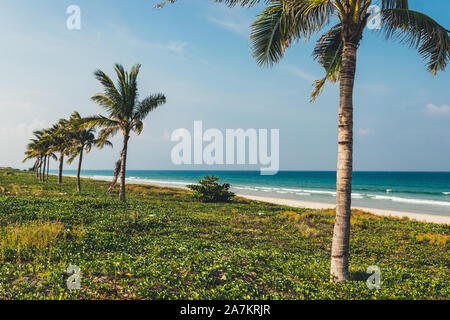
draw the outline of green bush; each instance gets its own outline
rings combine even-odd
[[[207,176],[200,180],[199,181],[199,185],[188,185],[187,187],[194,191],[193,196],[196,199],[202,202],[230,202],[235,195],[235,194],[229,191],[230,184],[218,184],[219,177]]]

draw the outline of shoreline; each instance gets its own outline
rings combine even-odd
[[[406,217],[412,220],[416,220],[422,222],[434,223],[443,224],[450,224],[450,217],[430,214],[422,213],[416,213],[400,211],[396,211],[390,210],[352,206],[352,209],[357,209],[366,212],[381,216],[400,218],[404,218]],[[252,200],[265,202],[282,205],[299,208],[320,209],[334,209],[336,206],[328,203],[313,202],[298,200],[269,197],[256,196],[248,195],[243,195],[237,194],[237,196]]]
[[[450,216],[437,215],[424,213],[417,213],[384,209],[371,208],[355,206],[351,209],[357,209],[366,212],[381,216],[400,218],[407,218],[422,222],[442,224],[450,224]],[[240,194],[236,193],[236,196],[251,200],[281,205],[298,208],[321,209],[334,209],[336,205],[332,204],[319,202],[313,202],[300,200],[279,198],[274,197],[260,196]],[[131,179],[127,178],[126,181],[128,184],[149,185],[172,188],[187,189],[186,187],[181,186],[174,186],[168,183],[157,183],[153,182],[151,183],[140,181],[137,179]],[[112,177],[105,176],[102,180],[97,177],[90,177],[82,176],[82,178],[101,181],[111,181]],[[75,177],[72,175],[63,175],[67,177]]]

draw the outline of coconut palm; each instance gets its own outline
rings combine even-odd
[[[25,153],[26,157],[23,161],[24,162],[30,159],[35,159],[35,163],[31,170],[36,173],[36,177],[43,181],[45,180],[45,172],[48,167],[48,161],[52,155],[49,151],[49,145],[45,139],[48,132],[47,128],[42,130],[37,130],[33,132],[34,137],[27,146],[27,149]]]
[[[41,131],[37,130],[33,132],[34,138],[30,139],[30,143],[27,146],[27,148],[25,152],[26,158],[21,162],[25,162],[30,159],[35,159],[35,162],[31,170],[32,171],[36,173],[36,178],[40,178],[40,169],[42,166],[43,159],[43,155],[45,151],[41,142],[41,139],[43,135],[43,131]]]
[[[35,159],[35,163],[31,169],[33,171],[36,173],[36,177],[43,181],[48,180],[49,168],[49,163],[50,159],[57,160],[57,156],[54,154],[53,150],[55,150],[55,142],[54,135],[55,129],[53,128],[47,129],[37,130],[33,132],[34,137],[27,146],[27,149],[25,153],[26,157],[23,161],[24,162],[30,159]]]
[[[130,72],[126,72],[122,65],[116,64],[114,68],[118,79],[116,86],[109,76],[100,70],[95,71],[94,75],[104,88],[104,93],[97,93],[91,99],[98,104],[107,112],[107,116],[99,115],[91,117],[85,118],[83,122],[83,127],[100,127],[99,138],[104,140],[115,135],[120,131],[123,135],[123,146],[120,158],[121,163],[120,172],[120,186],[119,199],[126,202],[125,187],[126,163],[127,158],[128,142],[132,131],[139,135],[143,129],[143,121],[150,112],[166,102],[165,96],[161,93],[151,95],[140,101],[138,99],[137,79],[141,65],[137,64],[131,68]]]
[[[58,184],[62,184],[62,175],[63,171],[64,157],[68,155],[72,145],[73,133],[69,126],[69,121],[66,119],[61,119],[49,129],[49,133],[46,137],[50,146],[50,151],[59,153],[58,179]]]
[[[52,141],[51,137],[52,131],[51,129],[43,129],[42,132],[39,142],[42,148],[44,157],[43,158],[43,162],[42,179],[43,181],[48,180],[48,176],[50,160],[51,158],[56,160],[57,158],[55,154],[53,153],[52,148]]]
[[[43,137],[43,142],[46,146],[46,155],[47,161],[46,170],[46,176],[45,180],[47,180],[48,182],[49,173],[50,159],[57,160],[57,157],[51,148],[51,139],[52,138],[48,139],[50,130],[48,129],[46,129],[46,133],[47,132]],[[45,175],[45,169],[44,171],[44,177]]]
[[[381,10],[378,15],[381,22],[380,32],[388,39],[393,39],[417,49],[422,58],[426,61],[427,69],[433,74],[445,69],[450,57],[450,43],[448,31],[427,15],[409,8],[408,0],[215,0],[233,6],[237,5],[250,6],[261,2],[267,5],[256,21],[251,25],[251,43],[254,57],[259,65],[270,66],[282,59],[286,50],[299,40],[307,40],[327,26],[331,25],[330,29],[323,34],[317,42],[313,55],[325,70],[324,78],[315,82],[314,89],[311,97],[313,102],[323,88],[326,81],[339,82],[340,88],[338,153],[337,174],[336,215],[331,256],[331,272],[333,280],[342,281],[349,279],[348,271],[351,205],[353,141],[353,90],[355,77],[357,53],[365,30],[371,17],[371,5],[377,4]],[[165,0],[162,5],[166,2],[173,2],[177,0]]]
[[[85,150],[88,154],[92,149],[92,147],[97,147],[102,148],[106,145],[112,147],[112,143],[109,141],[104,139],[100,140],[95,137],[95,128],[89,128],[85,129],[78,127],[82,120],[82,118],[78,112],[74,111],[71,116],[69,120],[69,125],[70,129],[73,134],[71,144],[68,151],[70,158],[67,160],[70,165],[77,157],[79,158],[77,172],[77,188],[78,192],[81,192],[81,185],[80,176],[82,163],[83,159],[83,154]]]

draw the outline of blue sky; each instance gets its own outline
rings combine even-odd
[[[25,146],[33,130],[48,126],[77,109],[83,116],[102,112],[89,98],[101,89],[92,74],[98,67],[111,75],[113,63],[120,62],[127,68],[138,61],[142,66],[139,82],[141,95],[158,92],[166,93],[168,103],[151,114],[146,120],[143,135],[131,139],[128,169],[207,169],[207,167],[176,167],[171,164],[170,152],[175,143],[168,139],[173,130],[183,127],[192,130],[194,120],[202,120],[205,128],[255,128],[280,129],[280,165],[283,170],[334,170],[336,166],[337,134],[338,85],[328,85],[315,104],[308,103],[313,79],[322,78],[323,70],[311,58],[314,42],[300,42],[288,51],[284,60],[273,68],[260,68],[251,57],[247,28],[261,8],[230,8],[204,0],[182,0],[161,10],[152,8],[157,1],[122,1],[114,0],[42,1],[2,1],[0,13],[2,48],[0,58],[3,64],[0,86],[0,143],[2,147],[0,166],[26,167],[32,164],[21,164]],[[450,76],[448,70],[435,77],[428,73],[417,52],[393,41],[387,41],[375,31],[367,30],[359,51],[355,92],[355,170],[450,170]],[[410,7],[430,15],[445,27],[450,28],[450,2],[446,0],[410,0]],[[109,150],[94,151],[85,158],[85,169],[111,169],[120,152],[120,139],[114,139],[115,147]],[[66,28],[66,7],[75,3],[81,8],[82,30],[71,31]],[[244,169],[236,165],[233,169]]]

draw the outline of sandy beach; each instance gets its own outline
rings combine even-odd
[[[424,213],[417,213],[400,211],[396,211],[372,208],[360,207],[352,207],[355,209],[363,210],[363,211],[378,215],[402,218],[406,217],[410,219],[425,222],[443,224],[450,224],[450,217],[448,216]],[[265,202],[282,205],[299,208],[324,209],[332,209],[336,207],[328,203],[312,202],[299,200],[278,198],[274,197],[258,196],[252,195],[236,194],[237,196],[252,200]],[[133,179],[127,179],[127,184],[138,184],[153,185],[162,187],[181,188],[186,189],[181,185],[174,186],[173,184],[165,183],[154,183],[156,182],[148,183],[143,180]],[[111,181],[112,177],[104,177],[104,179],[99,179],[98,176],[95,180]],[[84,178],[95,179],[90,177],[86,177]],[[66,175],[72,177],[74,175]]]
[[[400,218],[407,217],[410,219],[424,222],[428,222],[442,224],[450,224],[450,217],[421,213],[404,212],[371,208],[357,207],[352,207],[355,209],[359,209],[371,213],[378,215],[396,217]],[[297,200],[276,198],[270,197],[265,197],[249,195],[237,195],[245,198],[253,200],[266,202],[293,207],[301,208],[322,209],[332,209],[336,206],[327,203],[323,203],[303,201]]]

